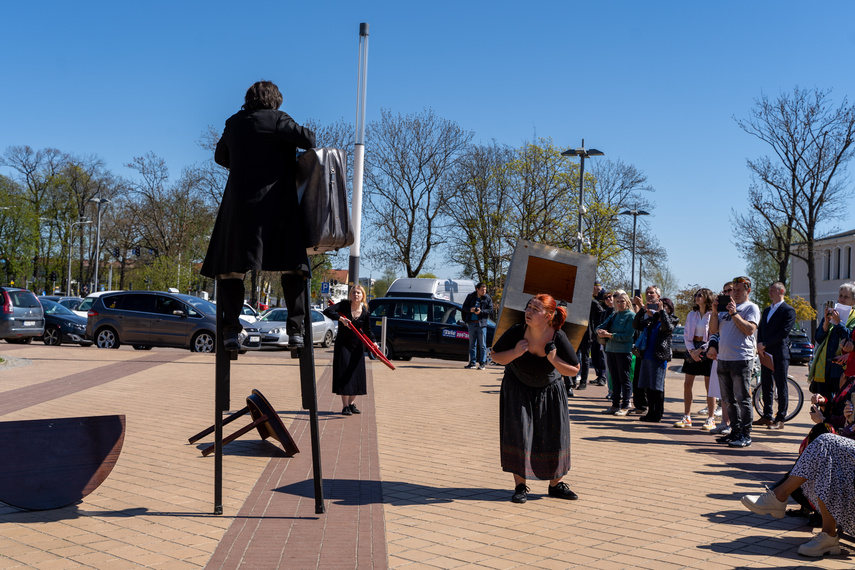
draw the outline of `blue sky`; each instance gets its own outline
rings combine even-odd
[[[732,117],[746,118],[756,98],[764,93],[773,97],[796,86],[832,88],[835,103],[855,94],[855,2],[829,1],[807,5],[794,1],[718,2],[434,2],[428,11],[423,3],[354,1],[298,2],[73,2],[69,1],[0,2],[2,77],[0,92],[0,151],[14,144],[101,156],[116,174],[133,175],[123,164],[150,150],[165,159],[175,177],[186,166],[207,158],[195,142],[209,124],[220,130],[225,119],[239,108],[246,88],[261,77],[277,82],[285,96],[284,108],[300,122],[310,118],[323,122],[355,118],[359,22],[370,23],[367,120],[378,118],[382,107],[406,114],[429,108],[475,132],[475,140],[519,146],[536,136],[553,138],[558,146],[575,147],[582,142],[642,169],[655,189],[651,227],[669,253],[669,266],[682,285],[697,283],[714,287],[745,268],[732,242],[740,235],[730,227],[730,208],[744,209],[749,181],[746,159],[768,153],[764,146],[738,128]],[[826,231],[852,229],[850,213],[826,224]]]

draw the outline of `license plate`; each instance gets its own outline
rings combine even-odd
[[[250,336],[249,340],[251,341],[249,342],[260,342],[260,337],[258,336]]]
[[[35,326],[35,321],[24,321],[23,324],[23,326],[29,327],[30,326]]]

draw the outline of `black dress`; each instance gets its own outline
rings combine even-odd
[[[367,387],[365,363],[365,347],[361,340],[347,327],[340,322],[334,348],[332,389],[333,393],[340,395],[367,395]],[[345,316],[366,336],[374,343],[375,338],[371,330],[368,310],[364,308],[359,318],[353,320],[350,305],[350,300],[344,300],[323,310],[325,315],[334,320],[339,320],[340,315]]]
[[[570,470],[570,429],[566,391],[560,374],[546,358],[527,352],[506,365],[500,393],[500,446],[502,470],[530,479],[552,480],[564,476]],[[493,346],[494,353],[512,349],[524,336],[526,325],[518,324],[509,328]],[[553,338],[559,358],[572,365],[579,365],[575,350],[563,331],[557,330]]]
[[[230,170],[228,179],[205,259],[200,274],[210,277],[233,272],[243,273],[253,269],[274,271],[297,270],[309,271],[308,260],[303,240],[302,220],[296,190],[296,147],[309,149],[315,145],[314,132],[299,125],[285,112],[278,110],[242,110],[228,119],[215,153],[216,162]]]

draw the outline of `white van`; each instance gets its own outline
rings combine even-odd
[[[475,291],[475,281],[464,279],[407,278],[397,278],[390,286],[386,294],[387,297],[421,297],[445,299],[462,305],[467,295]]]

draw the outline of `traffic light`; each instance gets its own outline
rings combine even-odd
[[[56,271],[52,271],[50,275],[50,280],[52,281],[56,281],[57,279],[57,275]]]

